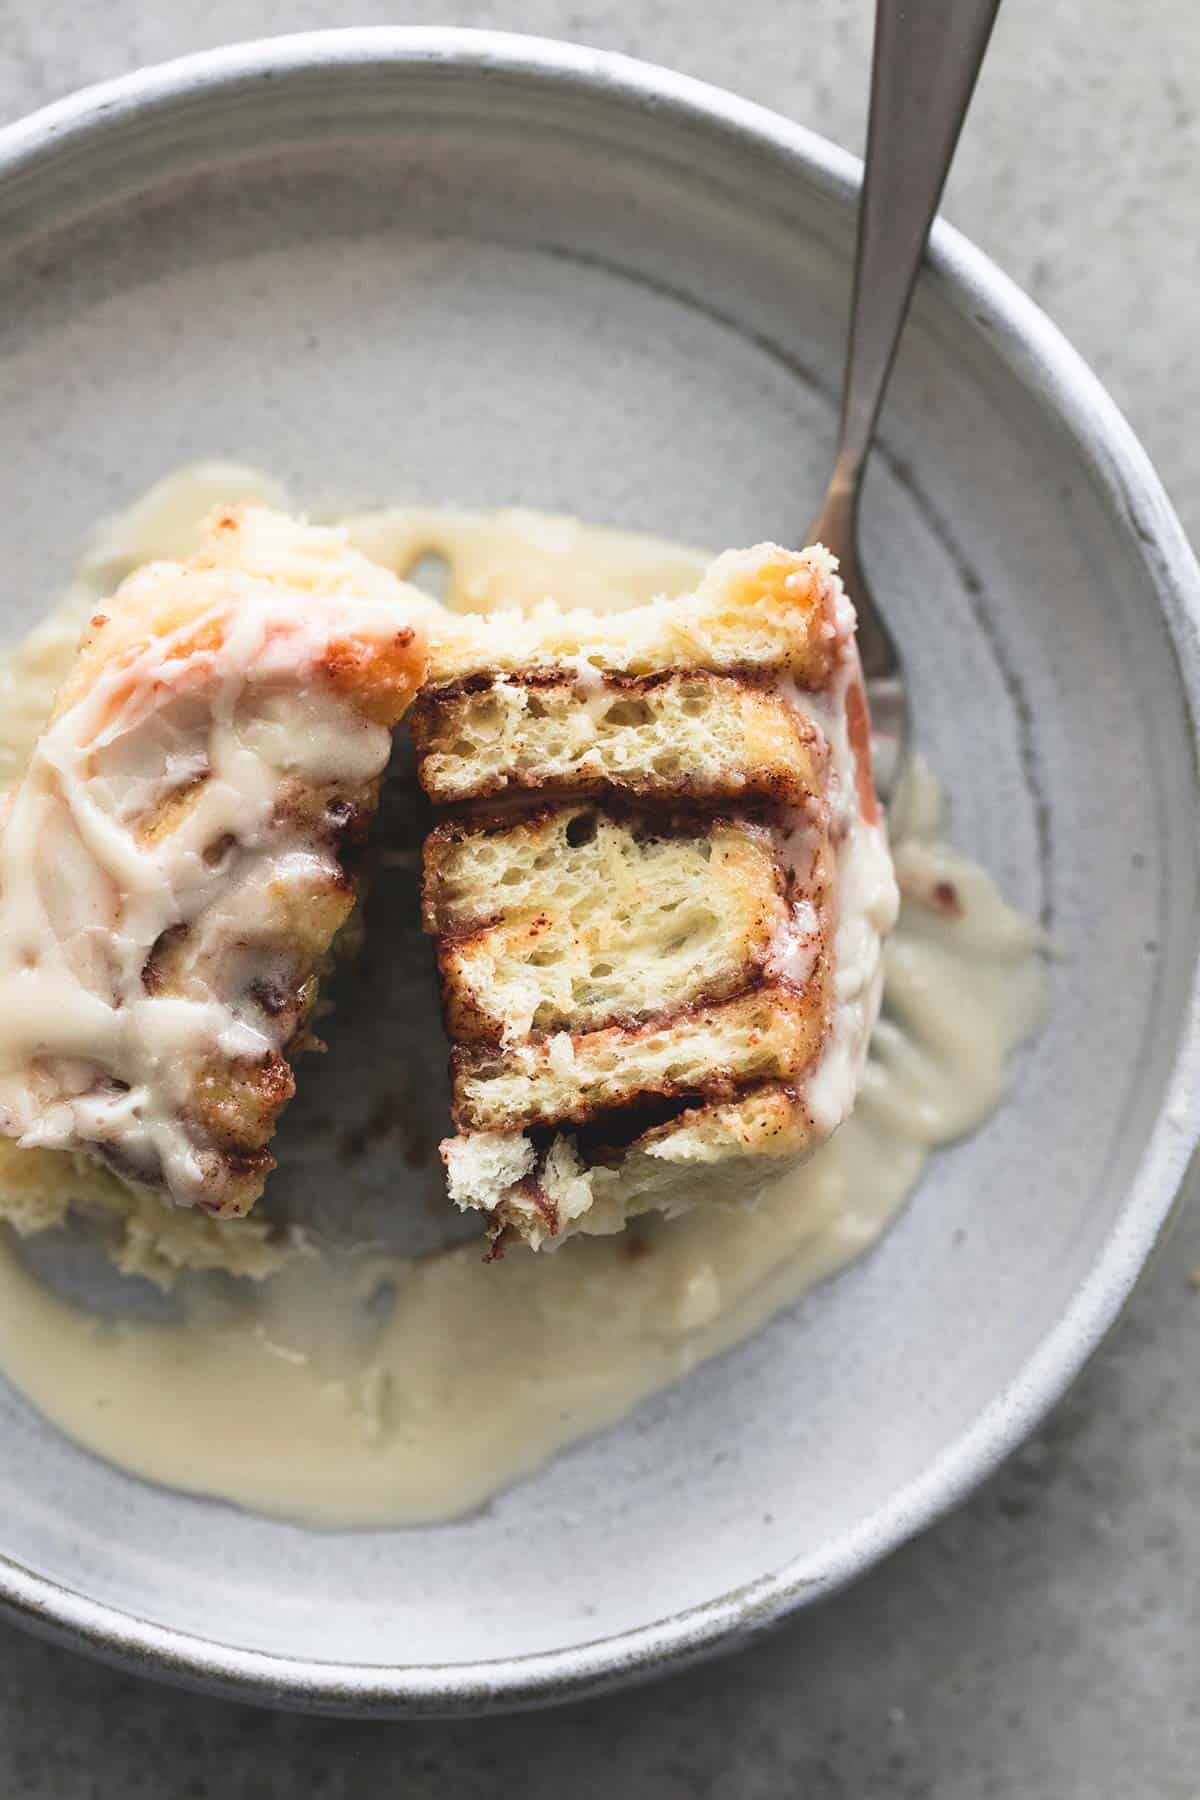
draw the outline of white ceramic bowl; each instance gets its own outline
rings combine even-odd
[[[937,1159],[909,1212],[872,1255],[745,1345],[469,1518],[439,1529],[319,1536],[137,1483],[76,1449],[0,1389],[0,1593],[14,1617],[150,1673],[310,1709],[413,1714],[549,1702],[728,1646],[855,1575],[963,1495],[1054,1402],[1113,1320],[1169,1215],[1197,1133],[1197,568],[1145,456],[1093,377],[1033,305],[961,238],[939,226],[893,386],[866,508],[868,560],[909,659],[921,742],[950,789],[954,837],[1047,924],[1055,946],[1050,1023],[1023,1062],[1012,1101],[980,1135]],[[796,535],[814,510],[833,442],[857,172],[853,160],[783,119],[660,69],[545,42],[462,32],[384,30],[298,37],[199,56],[93,90],[0,133],[0,489],[6,526],[3,630],[14,633],[45,604],[89,525],[181,461],[223,452],[272,467],[309,500],[448,497],[479,505],[517,500],[714,545]]]

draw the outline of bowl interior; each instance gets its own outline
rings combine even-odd
[[[73,1448],[0,1384],[0,1552],[90,1601],[236,1648],[335,1663],[458,1664],[562,1650],[637,1628],[759,1581],[796,1558],[817,1584],[849,1538],[881,1548],[901,1534],[906,1494],[1019,1375],[1116,1232],[1176,1055],[1195,955],[1196,784],[1184,687],[1146,563],[1053,407],[948,278],[923,281],[891,394],[866,508],[866,553],[909,659],[921,744],[948,789],[952,833],[1051,934],[1051,1017],[1021,1066],[1011,1100],[984,1131],[935,1160],[908,1213],[872,1255],[747,1343],[468,1518],[436,1529],[318,1535],[140,1484]],[[221,453],[264,465],[313,507],[404,498],[535,505],[713,546],[796,536],[812,514],[831,455],[852,236],[851,206],[821,170],[685,111],[477,61],[439,67],[419,61],[245,80],[115,123],[81,154],[50,154],[0,194],[0,493],[8,526],[2,631],[22,630],[59,587],[88,528],[178,463]]]

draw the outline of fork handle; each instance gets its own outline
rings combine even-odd
[[[1000,0],[878,0],[865,167],[858,225],[858,245],[837,463],[842,485],[855,498],[924,250]]]

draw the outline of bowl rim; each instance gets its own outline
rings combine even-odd
[[[1060,1397],[1111,1328],[1170,1220],[1200,1137],[1200,974],[1194,971],[1185,1024],[1163,1101],[1128,1197],[1097,1259],[1057,1322],[1009,1384],[931,1466],[855,1529],[822,1550],[819,1568],[795,1558],[771,1574],[697,1606],[622,1633],[562,1649],[469,1663],[378,1665],[289,1658],[184,1633],[95,1601],[0,1555],[0,1613],[44,1635],[138,1673],[260,1704],[362,1716],[444,1716],[544,1706],[673,1669],[741,1643],[793,1610],[836,1591],[955,1505],[1007,1455]],[[229,88],[302,74],[387,65],[400,71],[451,65],[478,77],[501,72],[635,106],[650,103],[676,118],[768,148],[834,201],[852,203],[862,171],[859,160],[798,123],[720,88],[645,61],[541,37],[455,28],[358,27],[264,38],[189,55],[83,89],[0,130],[0,185],[67,147],[77,154],[130,116]],[[940,219],[934,227],[925,275],[975,318],[1022,384],[1037,391],[1069,434],[1120,530],[1147,571],[1170,630],[1196,745],[1200,737],[1200,569],[1146,452],[1096,376],[1036,304],[961,234]]]

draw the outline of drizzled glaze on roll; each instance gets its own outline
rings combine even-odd
[[[136,572],[95,615],[21,783],[7,799],[0,839],[0,1130],[24,1144],[76,1149],[100,1158],[124,1178],[226,1216],[249,1210],[273,1164],[267,1144],[295,1085],[289,1057],[303,1047],[320,973],[334,937],[356,904],[348,853],[372,815],[396,724],[424,674],[426,601],[348,546],[343,533],[306,527],[259,507],[215,513],[200,554],[187,563],[153,563]]]

